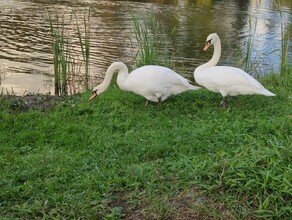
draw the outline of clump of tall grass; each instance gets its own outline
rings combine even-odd
[[[244,58],[243,57],[244,70],[248,72],[249,71],[251,70],[251,59],[253,44],[254,36],[256,32],[257,26],[257,16],[255,19],[254,29],[252,26],[252,22],[250,17],[248,20],[249,28],[250,32],[248,38],[246,46],[246,52]]]
[[[258,23],[257,21],[257,17],[255,17],[253,22],[252,17],[248,17],[248,22],[249,34],[246,41],[244,53],[240,53],[241,57],[239,64],[245,71],[251,73],[255,75],[261,75],[261,69],[260,64],[262,61],[261,54],[259,54],[255,56],[253,55],[254,49],[253,50],[254,44],[254,37],[256,33]],[[278,70],[280,73],[280,77],[283,78],[286,74],[290,72],[291,71],[288,71],[289,68],[287,63],[288,53],[289,42],[290,38],[289,33],[290,31],[289,24],[285,21],[282,10],[280,8],[279,4],[276,4],[278,8],[280,14],[281,20],[280,24],[281,30],[281,49],[277,48],[269,53],[270,54],[280,50],[281,51],[280,60],[280,69]]]
[[[77,32],[79,41],[82,54],[83,61],[85,65],[85,89],[89,89],[89,85],[90,71],[89,66],[90,48],[90,7],[89,9],[87,18],[84,14],[83,22],[84,28],[84,39],[82,36],[77,20],[78,20],[76,15],[75,13]]]
[[[53,57],[54,73],[55,87],[55,95],[66,95],[67,93],[67,78],[68,66],[70,54],[70,50],[68,50],[69,46],[69,40],[68,34],[66,37],[64,32],[65,28],[64,19],[64,16],[60,22],[59,17],[60,16],[56,15],[56,24],[54,27],[53,21],[51,15],[49,15],[50,28],[50,32],[52,41]]]
[[[240,58],[239,64],[245,71],[253,75],[260,75],[261,73],[261,69],[260,65],[261,61],[261,57],[257,55],[254,57],[253,53],[254,41],[254,37],[256,33],[258,21],[256,16],[254,19],[251,17],[249,17],[248,20],[248,33],[247,40],[245,44],[245,48],[243,49],[244,53],[240,52],[241,60]]]
[[[152,64],[157,65],[171,66],[170,56],[168,48],[169,44],[168,40],[162,32],[161,28],[154,15],[150,14],[147,18],[144,18],[140,20],[136,17],[134,15],[132,16],[134,29],[135,38],[138,46],[138,51],[135,57],[135,61],[137,68],[144,65],[148,65]]]
[[[289,33],[290,30],[288,22],[285,22],[284,16],[283,12],[281,8],[280,1],[275,1],[275,5],[276,5],[280,15],[280,19],[281,35],[281,54],[280,73],[280,77],[282,78],[287,74],[288,70],[287,62],[288,52],[289,42],[290,38]]]
[[[79,27],[78,20],[76,14],[72,12],[69,20],[69,24],[65,24],[65,19],[63,15],[61,21],[58,14],[56,15],[55,24],[51,15],[49,15],[50,29],[51,38],[53,55],[54,75],[54,81],[55,95],[65,95],[72,94],[76,93],[76,86],[81,83],[85,89],[89,89],[89,83],[90,75],[89,71],[90,43],[90,9],[87,18],[85,14],[83,19],[84,31],[84,35]],[[70,25],[73,19],[73,15],[75,15],[77,36],[80,47],[81,55],[82,59],[79,59],[79,55],[76,50],[72,45],[73,35],[69,33],[66,29],[66,25]],[[84,73],[82,68],[84,65]]]

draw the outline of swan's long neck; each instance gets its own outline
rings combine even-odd
[[[124,88],[126,80],[127,80],[128,76],[129,75],[127,66],[124,63],[120,62],[113,62],[108,68],[106,72],[104,80],[102,83],[105,91],[109,86],[111,82],[113,76],[116,70],[117,72],[118,70],[117,84],[118,82],[119,87]]]
[[[205,69],[216,65],[219,61],[221,54],[221,43],[219,37],[214,44],[214,52],[212,57],[211,60],[206,63],[201,65],[195,69],[195,74],[200,72],[201,71]]]

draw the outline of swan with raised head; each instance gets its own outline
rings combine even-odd
[[[117,83],[120,89],[127,91],[129,91],[142,96],[146,98],[145,106],[148,104],[148,100],[153,102],[157,102],[159,103],[167,99],[171,95],[176,95],[183,92],[190,90],[197,90],[201,88],[196,86],[191,85],[189,81],[169,68],[153,65],[147,65],[134,70],[129,74],[127,66],[121,62],[113,62],[108,68],[105,75],[103,82],[92,90],[92,94],[89,100],[93,99],[98,95],[102,93],[107,90],[111,82],[113,75],[116,71],[118,72]]]
[[[221,54],[221,44],[219,36],[215,33],[211,33],[207,38],[205,46],[203,50],[206,51],[210,45],[214,45],[214,52],[212,57],[210,61],[196,68],[194,72],[194,77],[197,83],[202,86],[213,92],[220,93],[224,97],[220,104],[224,107],[228,106],[227,105],[227,96],[245,95],[254,94],[259,94],[267,96],[275,96],[275,95],[263,87],[260,83],[247,73],[239,68],[228,66],[216,66],[220,58]]]

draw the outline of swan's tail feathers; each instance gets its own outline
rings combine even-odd
[[[191,84],[189,88],[192,90],[198,90],[202,88],[202,87],[192,85]]]
[[[266,89],[263,89],[262,92],[263,95],[268,96],[275,96],[277,95],[273,93]]]
[[[188,79],[189,87],[191,90],[198,90],[202,88],[203,87],[195,86],[194,86],[192,82],[189,80]]]

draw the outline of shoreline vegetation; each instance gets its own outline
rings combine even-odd
[[[187,92],[170,98],[159,105],[152,103],[145,108],[143,98],[134,94],[120,90],[114,82],[107,92],[101,95],[92,102],[88,101],[90,91],[80,94],[61,93],[68,84],[62,84],[63,76],[68,77],[66,62],[70,57],[58,50],[69,46],[57,43],[71,42],[66,38],[59,38],[61,31],[54,28],[50,19],[52,33],[54,29],[58,38],[52,46],[59,49],[55,50],[56,66],[55,72],[59,80],[58,86],[62,85],[56,94],[61,96],[36,95],[20,97],[0,95],[0,215],[1,219],[204,219],[288,219],[292,214],[292,110],[292,70],[286,66],[281,69],[281,74],[271,74],[260,77],[258,81],[278,96],[268,97],[255,95],[231,97],[229,101],[229,108],[223,109],[219,106],[220,94],[211,93],[205,89]],[[78,27],[83,56],[82,65],[88,68],[90,45],[89,39],[83,37]],[[150,41],[152,35],[160,44],[162,40],[150,32],[146,42],[138,44],[145,50],[137,54],[138,59],[148,53],[154,55],[144,45],[158,45]],[[141,41],[147,23],[142,22],[141,26],[137,21],[133,23],[140,32]],[[90,19],[84,15],[84,24],[90,28]],[[57,62],[57,56],[62,60],[61,64]],[[62,28],[62,19],[58,23]],[[248,46],[252,51],[252,42]],[[160,27],[152,23],[155,28]]]

